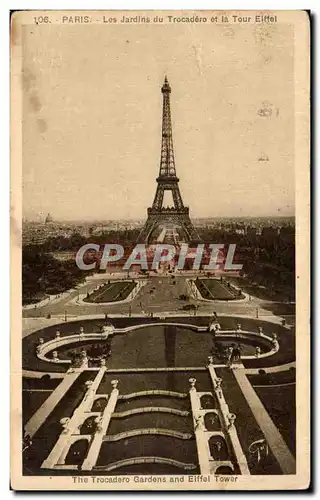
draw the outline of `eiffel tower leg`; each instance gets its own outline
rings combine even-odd
[[[189,216],[187,215],[183,215],[179,217],[178,222],[178,223],[182,229],[183,229],[187,236],[187,241],[195,240],[199,240],[199,236],[192,223]]]
[[[148,216],[148,218],[146,222],[139,235],[137,242],[140,243],[148,243],[148,240],[150,235],[157,224],[157,218],[153,216]]]
[[[183,224],[182,224],[185,228],[189,235],[190,240],[199,240],[200,238],[198,233],[191,221],[189,216],[186,216],[184,219]]]

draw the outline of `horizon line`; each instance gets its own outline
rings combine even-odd
[[[211,216],[207,216],[191,217],[190,216],[191,220],[222,219],[247,219],[270,218],[295,218],[295,214],[283,214],[285,215],[277,214],[269,214],[267,215],[242,215]],[[68,219],[58,218],[56,219],[53,217],[52,223],[59,222],[86,222],[90,223],[109,222],[134,222],[141,221],[147,219],[144,217],[129,218],[109,219],[80,219]],[[43,222],[35,218],[26,217],[22,217],[23,222]],[[46,216],[42,217],[45,219]]]

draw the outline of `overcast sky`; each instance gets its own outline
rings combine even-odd
[[[293,31],[289,26],[279,24],[268,28],[259,25],[239,26],[208,25],[130,25],[24,26],[23,61],[23,195],[24,218],[35,218],[48,212],[57,220],[144,218],[154,198],[160,158],[162,101],[161,86],[166,73],[172,88],[171,107],[176,165],[183,200],[190,208],[191,217],[294,215],[294,128]]]

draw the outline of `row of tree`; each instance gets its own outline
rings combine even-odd
[[[78,268],[74,260],[61,261],[56,259],[49,254],[43,252],[41,248],[29,245],[23,248],[22,264],[22,287],[23,303],[26,304],[38,301],[48,295],[58,294],[76,286],[84,280],[88,273]]]
[[[49,237],[41,246],[42,250],[45,252],[70,251],[77,252],[84,244],[91,243],[101,244],[101,245],[114,243],[117,244],[121,244],[125,246],[135,245],[140,232],[138,229],[128,229],[126,230],[115,230],[96,235],[91,235],[86,237],[77,232],[72,233],[69,237],[63,236],[61,235]]]
[[[109,231],[99,235],[92,235],[87,238],[75,231],[70,237],[59,236],[51,237],[41,245],[28,245],[23,248],[23,264],[22,269],[23,291],[23,299],[25,303],[31,302],[43,297],[47,294],[57,294],[73,287],[82,282],[89,272],[84,272],[77,267],[74,259],[65,261],[56,259],[49,253],[68,251],[76,252],[85,244],[90,242],[103,245],[107,243],[118,243],[128,247],[135,246],[140,229],[124,229],[126,230]],[[275,233],[268,236],[249,234],[243,235],[233,232],[211,228],[204,228],[199,231],[202,242],[212,243],[236,244],[236,261],[243,264],[243,271],[251,280],[259,282],[268,286],[294,287],[295,275],[295,256],[294,233],[288,238],[283,238]]]

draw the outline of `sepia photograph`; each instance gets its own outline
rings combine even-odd
[[[309,16],[302,11],[87,11],[16,11],[11,18],[11,390],[11,483],[14,490],[291,490],[308,488],[310,479],[309,238],[309,108],[310,53]]]

